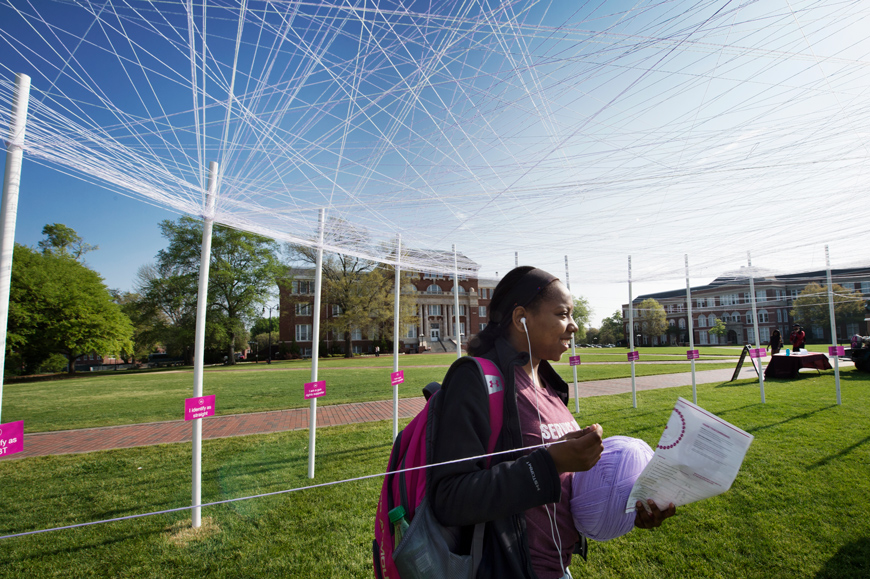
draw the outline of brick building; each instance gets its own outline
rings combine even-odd
[[[402,289],[403,295],[413,294],[415,300],[416,324],[406,324],[400,328],[400,352],[432,351],[437,352],[456,352],[454,282],[453,275],[427,272],[415,272],[409,285]],[[311,356],[313,331],[314,269],[294,269],[287,273],[292,282],[283,284],[280,290],[279,344],[290,345],[294,340],[303,356]],[[459,275],[459,321],[463,344],[486,325],[490,299],[497,280]],[[353,328],[351,335],[352,351],[358,354],[373,353],[375,341],[379,339],[377,328]],[[320,335],[322,344],[331,352],[344,352],[344,337],[327,331],[322,326]],[[337,305],[323,303],[321,310],[321,323],[341,314]],[[463,270],[479,271],[479,265],[461,255]],[[449,257],[452,264],[452,252]]]
[[[733,344],[740,345],[754,343],[751,297],[748,278],[720,277],[705,286],[691,287],[694,340],[695,345]],[[676,290],[643,295],[633,299],[635,344],[644,346],[688,344],[688,319],[685,288]],[[789,335],[794,321],[789,312],[793,309],[793,303],[807,284],[814,282],[827,286],[826,271],[812,271],[793,274],[756,278],[754,282],[760,341],[767,344],[774,329],[779,329],[785,342],[789,344]],[[637,307],[646,298],[653,298],[664,307],[668,325],[672,329],[662,336],[646,335],[646,325]],[[870,268],[851,268],[832,270],[832,281],[850,290],[861,292],[866,300],[870,300]],[[838,341],[846,341],[855,333],[870,334],[870,325],[867,321],[846,323],[837,320]],[[805,328],[808,342],[830,342],[830,324],[819,327]],[[721,339],[709,332],[718,317],[725,323],[728,334]],[[626,342],[629,334],[628,321],[628,304],[623,304],[623,313]]]

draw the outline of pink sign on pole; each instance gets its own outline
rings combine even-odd
[[[185,420],[188,421],[213,416],[215,413],[215,395],[203,396],[185,399]]]
[[[766,357],[766,350],[763,348],[760,348],[756,349],[750,349],[750,357],[753,358],[762,358]]]
[[[699,350],[695,349],[697,350],[689,350],[686,352],[687,356],[687,360],[690,360],[699,359],[700,355]]]
[[[569,356],[569,362],[571,366],[576,366],[581,364],[581,359],[579,355]]]
[[[23,451],[23,420],[4,424],[0,424],[0,456],[5,456],[21,452]]]
[[[307,401],[309,399],[321,397],[325,395],[325,380],[315,382],[305,383],[304,397]]]
[[[402,370],[400,370],[395,372],[391,373],[391,385],[394,386],[404,383],[404,375]]]
[[[845,348],[842,346],[831,346],[828,348],[829,356],[845,356]]]
[[[639,352],[635,351],[632,351],[627,354],[628,361],[635,361],[639,360]]]

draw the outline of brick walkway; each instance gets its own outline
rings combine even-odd
[[[24,434],[24,452],[4,457],[1,460],[60,454],[82,453],[104,450],[191,441],[192,437],[192,425],[182,420],[119,426]],[[304,429],[308,428],[309,408],[210,417],[203,420],[203,440]],[[317,407],[317,424],[318,428],[346,424],[392,419],[392,400]],[[579,383],[580,398],[631,392],[631,378],[622,378]],[[636,387],[638,391],[691,385],[691,373],[636,377]],[[732,377],[733,369],[696,371],[696,384],[727,381]],[[399,399],[399,418],[411,418],[424,407],[424,398]],[[751,367],[742,370],[739,378],[753,378],[757,376]],[[569,389],[573,398],[573,383]]]

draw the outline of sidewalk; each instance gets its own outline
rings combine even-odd
[[[84,453],[96,451],[192,441],[192,425],[181,420],[119,426],[25,434],[23,452],[0,459],[4,460],[60,454]],[[203,440],[304,429],[308,428],[309,408],[210,417],[203,420]],[[317,407],[317,428],[339,425],[392,419],[392,400]],[[578,389],[581,398],[631,392],[631,378],[579,382]],[[635,388],[639,391],[692,385],[691,372],[637,377]],[[696,371],[696,384],[730,381],[733,369]],[[423,397],[399,399],[399,418],[411,418],[425,406]],[[751,366],[743,368],[739,378],[755,378],[756,374]],[[573,384],[569,384],[570,394],[573,398]]]

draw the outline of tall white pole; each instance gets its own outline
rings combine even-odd
[[[629,319],[630,341],[630,352],[634,352],[635,348],[634,340],[633,321],[633,301],[632,292],[631,269],[631,256],[628,256],[628,278],[629,300]],[[637,408],[635,361],[632,357],[631,364],[632,401],[634,408]]]
[[[828,244],[825,248],[827,279],[828,292],[829,312],[831,328],[832,346],[837,347],[837,336],[835,318],[835,312],[833,296],[832,281]],[[841,406],[841,393],[839,367],[839,355],[834,355],[835,367],[835,374],[836,394],[837,404]]]
[[[689,277],[688,255],[685,253],[686,290],[688,321],[689,345],[690,350],[694,351],[693,327],[691,291]],[[697,396],[695,368],[695,361],[692,357],[691,364],[693,399],[693,403],[697,405]]]
[[[756,349],[760,349],[760,340],[759,336],[757,312],[756,300],[756,296],[754,288],[754,277],[751,268],[751,256],[749,250],[747,253],[748,265],[750,269],[749,273],[750,277],[750,289],[753,318],[753,322],[755,342]],[[761,398],[761,402],[765,403],[764,381],[763,374],[763,368],[762,357],[757,357]]]
[[[401,258],[401,235],[397,236],[395,277],[394,322],[393,343],[394,341],[393,355],[394,359],[393,368],[393,373],[398,372],[399,366],[399,339],[400,317],[400,288],[401,268],[400,264]],[[395,440],[398,435],[398,391],[399,387],[397,383],[393,387],[393,439]]]
[[[206,206],[204,214],[197,305],[195,327],[194,371],[194,397],[201,397],[203,393],[204,349],[208,286],[212,236],[218,175],[218,163],[211,161],[209,169],[208,189],[206,197]],[[200,528],[201,520],[201,466],[202,444],[202,418],[193,420],[192,471],[192,503],[195,508],[192,511],[192,528]]]
[[[572,364],[574,386],[575,408],[575,413],[579,413],[579,396],[578,383],[577,366]],[[566,254],[565,256],[566,286],[570,294],[570,283],[569,274],[568,257]],[[576,348],[574,334],[571,335],[571,347],[572,357],[576,355]]]
[[[316,259],[314,306],[313,319],[311,382],[316,382],[318,375],[319,348],[322,280],[323,247],[325,224],[325,210],[320,208],[318,217],[319,229]],[[316,422],[317,398],[311,398],[310,402],[309,423],[309,455],[308,474],[309,478],[314,478],[315,460]]]
[[[518,252],[515,252],[515,268],[518,267]]]
[[[13,255],[23,150],[31,80],[29,76],[17,73],[11,109],[10,136],[6,151],[6,161],[2,197],[0,208],[0,411],[2,411],[3,373],[5,366],[5,353]]]
[[[455,317],[454,332],[456,339],[457,359],[461,358],[462,354],[461,347],[459,300],[459,289],[458,262],[456,246],[457,245],[453,244],[454,264],[454,315]]]

